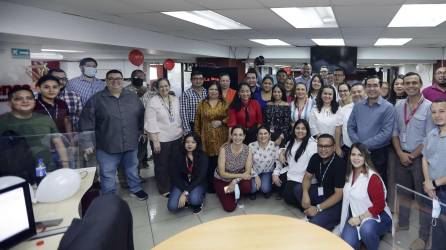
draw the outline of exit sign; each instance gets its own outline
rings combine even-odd
[[[30,51],[29,49],[17,48],[11,48],[11,52],[12,58],[17,59],[30,59]]]

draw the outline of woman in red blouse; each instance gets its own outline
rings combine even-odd
[[[360,249],[360,243],[363,242],[368,250],[377,250],[379,246],[380,237],[391,230],[392,222],[390,210],[385,201],[387,192],[381,178],[374,168],[368,150],[363,144],[355,143],[351,148],[350,159],[347,168],[347,179],[343,191],[343,199],[340,228],[342,238],[355,249]]]
[[[244,83],[240,83],[238,92],[230,106],[229,112],[229,116],[227,124],[230,129],[238,125],[242,126],[247,132],[246,137],[244,143],[248,144],[256,140],[256,133],[257,127],[261,125],[263,121],[262,113],[260,105],[257,101],[251,98],[251,92],[250,88],[248,84],[243,82]]]

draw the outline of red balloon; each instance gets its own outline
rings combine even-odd
[[[172,59],[166,59],[163,64],[165,69],[170,70],[172,70],[173,69],[175,65],[175,61]]]
[[[141,51],[137,49],[134,49],[130,51],[128,57],[129,60],[133,65],[138,66],[142,65],[144,61],[144,55]]]

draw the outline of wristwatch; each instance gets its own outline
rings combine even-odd
[[[320,206],[320,204],[317,204],[316,207],[318,213],[322,212],[323,210]]]
[[[438,186],[435,181],[435,180],[436,179],[432,180],[432,184],[435,190],[439,189],[438,188]]]

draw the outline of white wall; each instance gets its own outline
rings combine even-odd
[[[433,65],[431,64],[406,64],[402,66],[400,66],[399,71],[400,74],[405,74],[409,72],[414,72],[419,73],[421,77],[423,82],[423,88],[432,85],[433,79]]]
[[[108,70],[115,69],[120,70],[123,74],[125,78],[129,78],[133,70],[138,69],[144,70],[143,69],[142,65],[139,67],[133,65],[127,60],[98,60],[98,65],[97,70],[98,68],[97,78],[104,79],[105,75]],[[76,77],[80,75],[79,62],[70,62],[62,61],[60,65],[61,69],[65,70],[69,79]]]

